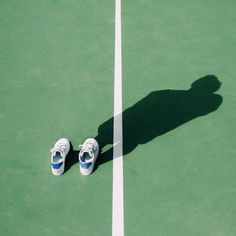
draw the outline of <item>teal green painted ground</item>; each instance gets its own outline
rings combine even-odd
[[[234,81],[236,77],[235,62],[236,45],[235,47],[236,33],[234,25],[236,18],[236,4],[232,1],[219,3],[215,1],[125,1],[123,5],[123,57],[124,107],[128,108],[139,101],[134,107],[123,113],[133,114],[132,119],[137,123],[131,127],[123,125],[135,133],[132,146],[142,143],[125,156],[125,228],[126,235],[192,236],[211,235],[236,235],[236,209],[235,205],[236,193],[236,183],[235,116],[234,105],[236,101]],[[216,93],[221,96],[209,94],[204,96],[203,89],[199,90],[197,96],[187,96],[186,92],[193,82],[210,74],[215,82],[217,77],[221,84],[220,89]],[[156,101],[152,100],[149,93],[154,91]],[[208,84],[206,79],[205,85],[213,89],[213,84]],[[216,99],[223,97],[223,101],[220,105]],[[132,139],[131,135],[127,134],[127,141]],[[139,111],[141,118],[137,118]]]
[[[99,1],[6,1],[1,3],[0,62],[0,86],[1,94],[0,104],[1,108],[0,119],[1,134],[0,139],[1,158],[0,189],[1,198],[0,211],[0,235],[111,235],[111,219],[112,163],[108,163],[87,178],[80,176],[78,166],[74,165],[61,177],[52,176],[50,168],[50,149],[57,139],[64,136],[70,139],[76,151],[85,138],[96,135],[98,126],[106,119],[112,117],[113,105],[113,41],[114,29],[113,2]]]
[[[230,1],[219,3],[215,1],[150,1],[140,0],[136,1],[122,1],[123,52],[124,152],[125,235],[198,236],[236,236],[236,185],[235,112],[236,95],[234,90],[236,74],[235,64],[236,42],[236,31],[234,25],[236,18],[236,3]],[[90,177],[82,177],[75,162],[79,144],[87,137],[95,137],[100,126],[100,140],[104,145],[111,142],[112,132],[113,94],[114,26],[114,1],[66,1],[60,0],[34,1],[12,1],[2,1],[0,11],[0,147],[1,151],[0,194],[0,234],[8,236],[24,235],[44,235],[48,236],[61,235],[111,235],[112,211],[112,165],[110,152],[101,156],[100,165]],[[49,150],[59,137],[68,137],[74,146],[66,173],[60,177],[52,176],[49,163],[50,157]],[[194,81],[198,88],[189,91]],[[204,85],[207,89],[199,86]]]

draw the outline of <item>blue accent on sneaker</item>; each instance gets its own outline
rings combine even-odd
[[[63,162],[59,162],[61,163],[52,163],[52,167],[55,169],[60,169],[60,168],[63,164]]]
[[[80,163],[81,168],[86,169],[87,169],[91,166],[92,162],[88,162],[90,163]]]

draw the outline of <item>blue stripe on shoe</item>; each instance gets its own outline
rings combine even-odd
[[[87,169],[91,166],[92,162],[88,162],[90,163],[80,163],[81,168],[86,169]]]
[[[63,164],[63,162],[59,162],[61,163],[52,163],[52,167],[55,169],[60,169],[60,168]]]

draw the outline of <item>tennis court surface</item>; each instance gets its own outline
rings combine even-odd
[[[9,236],[41,235],[50,236],[59,235],[100,236],[112,235],[113,147],[113,137],[115,30],[115,1],[95,0],[87,1],[69,0],[12,1],[1,1],[0,14],[0,143],[1,156],[0,187],[0,235]],[[236,1],[213,1],[131,0],[121,2],[122,38],[123,139],[124,235],[131,236],[155,235],[166,236],[236,236],[236,156],[235,139],[236,69],[235,65],[236,55]],[[80,174],[77,159],[79,145],[88,137],[96,137],[103,149],[93,174],[87,177]],[[50,149],[60,137],[67,137],[73,146],[68,159],[65,173],[58,177],[53,176],[50,169]]]

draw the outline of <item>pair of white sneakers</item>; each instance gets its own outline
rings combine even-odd
[[[79,165],[81,174],[84,175],[88,175],[92,173],[94,166],[95,163],[99,153],[99,146],[96,140],[92,138],[89,138],[85,140],[83,144],[78,147],[80,147],[80,151],[78,157]],[[65,138],[61,138],[55,143],[54,147],[50,150],[51,154],[51,169],[53,174],[57,176],[64,174],[66,157],[67,157],[70,150],[70,144],[69,140]]]

